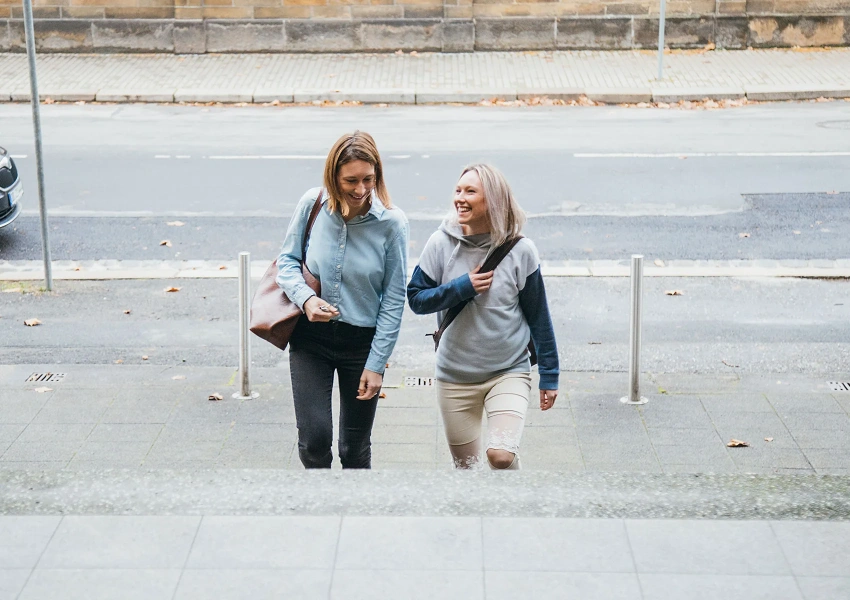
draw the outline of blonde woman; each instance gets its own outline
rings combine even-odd
[[[343,468],[371,468],[371,432],[385,367],[398,337],[404,304],[409,227],[403,211],[393,206],[384,181],[382,163],[374,141],[367,133],[356,131],[338,138],[327,158],[324,173],[324,188],[312,188],[301,197],[289,226],[278,261],[278,284],[304,312],[290,339],[290,367],[297,427],[299,456],[305,468],[330,468],[332,463],[332,391],[335,371],[338,377],[340,394],[338,455]],[[301,257],[301,241],[309,215],[320,193],[322,205],[309,236],[306,257]],[[321,298],[306,284],[301,269],[302,258],[311,273],[321,282]]]
[[[559,364],[557,348],[536,247],[527,237],[520,239],[492,272],[480,272],[486,257],[502,244],[519,237],[526,218],[503,175],[491,165],[477,164],[465,168],[456,186],[452,212],[427,242],[407,289],[409,306],[417,314],[438,313],[438,323],[442,320],[447,310],[462,302],[470,300],[444,332],[439,343],[436,368],[437,392],[447,438],[456,468],[473,468],[482,462],[481,452],[482,412],[487,413],[486,459],[491,469],[520,469],[519,448],[531,390],[529,338],[533,341],[539,363],[540,384],[539,398],[541,410],[551,409],[558,395]]]

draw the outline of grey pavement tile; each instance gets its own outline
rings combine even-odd
[[[162,424],[117,423],[116,423],[99,423],[90,434],[87,441],[92,442],[148,442],[152,443],[159,435],[163,428]]]
[[[0,402],[0,419],[5,424],[26,424],[31,422],[39,412],[48,402],[48,396],[33,392],[8,398],[3,398]]]
[[[487,593],[487,600],[516,600],[520,598],[532,598],[536,600],[561,600],[569,598],[593,600],[642,600],[641,589],[636,575],[632,573],[600,573],[554,572],[502,571],[485,571],[485,578]]]
[[[634,566],[623,521],[618,519],[516,518],[483,518],[484,571],[536,571],[634,573]]]
[[[96,463],[104,467],[139,467],[151,448],[151,442],[93,442],[87,441],[79,449],[69,464],[67,468],[71,469],[78,468],[80,463]]]
[[[94,423],[99,422],[102,416],[106,411],[112,400],[111,398],[86,395],[86,397],[71,397],[67,394],[56,393],[33,419],[33,423]]]
[[[678,445],[674,446],[654,444],[654,448],[659,460],[663,465],[672,464],[702,464],[707,466],[716,465],[720,467],[734,465],[728,454],[726,447],[719,442],[708,444]]]
[[[54,516],[0,516],[0,563],[3,569],[30,569],[34,567],[60,523],[62,517]]]
[[[334,516],[273,516],[267,517],[213,516],[204,518],[199,529],[187,563],[187,569],[332,569],[342,518]]]
[[[162,428],[156,443],[171,442],[200,442],[223,441],[229,438],[235,428],[235,423],[229,422],[169,422]]]
[[[6,441],[0,441],[0,456],[1,458],[6,451],[10,446],[11,446],[13,442],[8,440]]]
[[[850,576],[838,577],[804,577],[798,576],[797,581],[798,585],[802,591],[805,600],[834,600],[850,598]]]
[[[480,570],[482,565],[481,519],[473,517],[343,517],[336,562],[336,569],[368,570],[407,569],[414,567],[418,570],[443,571],[459,571]]]
[[[577,449],[578,440],[575,428],[570,426],[564,427],[551,426],[547,427],[524,428],[522,435],[521,442],[523,445],[530,444],[536,444],[550,446],[562,445],[566,447],[574,447]]]
[[[64,469],[68,464],[71,459],[60,461],[0,461],[0,470],[7,471],[47,471]]]
[[[793,433],[798,430],[832,430],[845,432],[850,437],[850,415],[843,413],[793,413],[786,415],[782,415],[783,420],[790,431]]]
[[[800,448],[807,449],[817,449],[850,450],[850,432],[835,430],[793,430],[793,439]]]
[[[630,473],[661,473],[665,471],[665,467],[656,461],[643,458],[641,459],[632,459],[626,458],[619,461],[607,461],[603,460],[585,459],[585,471],[599,473],[619,472]]]
[[[679,464],[663,464],[662,469],[664,473],[676,473],[680,474],[693,473],[701,473],[724,474],[737,473],[739,469],[735,466],[733,462],[729,461],[728,463],[700,464],[689,464],[685,463]]]
[[[95,423],[30,423],[18,438],[18,442],[72,442],[85,440],[95,428]]]
[[[432,464],[436,459],[436,449],[438,442],[430,444],[406,444],[388,443],[372,444],[372,457],[373,467],[381,464],[402,462],[407,463],[425,463]]]
[[[218,457],[218,461],[224,466],[238,466],[249,467],[253,465],[262,465],[262,469],[272,466],[287,466],[295,444],[295,439],[285,442],[252,442],[226,443]]]
[[[525,428],[534,427],[575,427],[575,423],[571,411],[565,402],[563,407],[559,410],[551,409],[547,411],[542,411],[537,408],[529,408],[526,414]],[[556,406],[561,402],[560,399],[556,402]]]
[[[814,468],[818,470],[828,468],[850,468],[850,450],[841,448],[843,449],[805,449],[804,452],[807,459]]]
[[[608,426],[614,424],[620,424],[625,426],[632,425],[638,425],[642,423],[642,414],[635,409],[638,407],[620,405],[620,406],[601,409],[581,409],[573,408],[572,413],[577,429],[586,426]]]
[[[711,417],[715,427],[722,437],[726,437],[727,435],[736,436],[735,432],[743,430],[758,430],[766,432],[762,435],[769,435],[781,431],[785,431],[785,426],[782,420],[774,413],[750,412],[727,412],[723,413],[712,413]]]
[[[600,445],[608,445],[612,444],[623,445],[647,445],[651,443],[648,434],[647,430],[642,423],[637,423],[626,427],[618,426],[607,427],[603,426],[597,426],[577,425],[576,430],[579,440],[581,444]]]
[[[715,395],[704,395],[700,396],[701,401],[706,410],[711,414],[715,414],[749,412],[762,412],[773,413],[774,409],[767,399],[764,394],[741,393],[739,394]]]
[[[119,598],[123,600],[171,600],[182,572],[178,569],[163,570],[123,569],[39,569],[34,571],[19,600],[51,600],[59,598],[63,600],[113,600]]]
[[[0,442],[11,442],[17,439],[27,426],[28,425],[22,423],[18,424],[10,424],[2,423],[0,426]]]
[[[437,429],[433,426],[394,425],[390,426],[383,426],[379,425],[373,427],[372,434],[372,440],[373,444],[383,443],[406,444],[429,444],[435,442],[437,438]]]
[[[13,443],[0,458],[0,463],[5,462],[67,462],[71,460],[83,442],[82,441],[49,443],[43,442],[18,442]]]
[[[850,522],[821,521],[817,522],[807,521],[772,521],[770,523],[783,550],[794,574],[798,576],[827,576],[846,577],[850,576]]]
[[[332,571],[302,568],[297,570],[282,569],[277,570],[226,568],[196,570],[186,569],[181,579],[173,600],[245,600],[276,600],[284,598],[301,599],[327,598],[332,578]]]
[[[816,468],[816,472],[821,475],[830,475],[845,476],[850,475],[850,468]]]
[[[52,569],[181,569],[184,565],[200,522],[200,517],[156,516],[65,516],[39,562],[39,568]]]
[[[752,447],[769,447],[769,449],[780,448],[790,448],[795,449],[799,447],[797,441],[785,428],[777,431],[773,431],[768,435],[764,435],[761,430],[740,430],[738,435],[728,437],[722,440],[724,444],[728,443],[731,438],[738,439],[750,443]]]
[[[291,402],[286,403],[279,401],[268,401],[262,398],[254,400],[243,401],[239,408],[236,421],[240,423],[275,424],[295,424],[295,416],[294,407]]]
[[[459,571],[444,571],[436,578],[433,571],[422,571],[409,569],[389,570],[351,570],[337,569],[334,573],[330,599],[347,600],[417,600],[448,599],[466,600],[485,599],[483,571],[479,570]]]
[[[771,394],[768,398],[778,414],[782,415],[800,413],[840,413],[845,411],[831,394],[807,394],[789,395]]]
[[[131,424],[162,424],[167,422],[177,404],[177,400],[170,400],[134,401],[126,399],[116,399],[101,417],[101,422],[106,423]]]
[[[770,443],[764,443],[760,445],[757,442],[750,447],[730,448],[729,455],[735,464],[742,470],[746,472],[751,467],[787,468],[798,469],[808,469],[813,467],[802,451],[796,448],[774,446]]]
[[[709,424],[708,426],[695,428],[651,427],[647,427],[647,433],[653,445],[687,445],[691,444],[698,445],[718,444],[722,441],[714,427]]]
[[[691,412],[704,413],[705,409],[699,396],[695,395],[673,395],[659,394],[653,396],[651,400],[646,404],[638,406],[638,410],[642,413],[668,411],[683,413],[684,412]]]
[[[704,411],[686,410],[682,411],[674,410],[666,410],[656,411],[652,409],[648,409],[644,411],[643,417],[647,428],[656,427],[681,428],[706,428],[711,427],[712,422],[708,414]]]
[[[0,600],[17,600],[21,591],[30,575],[32,569],[0,569]]]
[[[183,465],[190,463],[216,461],[223,447],[223,442],[193,442],[174,440],[167,441],[158,440],[153,446],[145,458],[145,465],[154,466]]]
[[[630,443],[623,440],[615,439],[606,444],[581,442],[581,451],[583,459],[588,462],[618,462],[622,460],[643,461],[657,462],[657,456],[653,447],[649,442]]]
[[[237,422],[232,429],[227,437],[228,442],[255,442],[288,443],[296,439],[297,435],[296,427],[292,424],[274,423],[252,423]]]
[[[753,521],[641,520],[626,520],[626,528],[639,573],[694,574],[719,575],[792,575],[770,523]]]
[[[675,373],[662,373],[654,376],[655,384],[667,390],[668,394],[691,394],[706,395],[706,390],[716,394],[727,394],[731,392],[737,392],[742,389],[741,382],[736,374],[725,375],[720,373],[707,375],[689,374],[685,377]]]
[[[190,422],[213,423],[232,422],[236,420],[240,408],[238,402],[223,393],[225,399],[221,401],[210,401],[207,396],[215,390],[210,390],[204,396],[182,401],[174,408],[169,418],[169,423],[180,422]]]
[[[375,426],[406,425],[421,425],[436,426],[438,423],[438,415],[436,407],[428,408],[419,408],[379,407],[375,419]]]
[[[655,574],[641,573],[639,577],[644,600],[664,600],[684,598],[691,600],[790,600],[804,600],[792,576],[700,575],[678,574]]]

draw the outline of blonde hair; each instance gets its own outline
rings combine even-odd
[[[343,194],[339,186],[338,177],[340,169],[343,165],[356,160],[361,160],[373,165],[375,172],[375,185],[374,190],[385,208],[392,209],[392,202],[384,181],[382,163],[374,139],[367,133],[355,130],[352,134],[345,134],[338,139],[331,149],[326,160],[324,172],[324,186],[328,192],[328,206],[331,212],[336,211],[342,213],[342,202]]]
[[[482,184],[490,227],[490,233],[493,249],[509,239],[519,236],[526,221],[526,215],[515,199],[509,184],[503,174],[494,166],[487,164],[473,164],[464,168],[459,178],[472,170],[477,174]],[[451,218],[456,224],[458,215],[454,211]]]

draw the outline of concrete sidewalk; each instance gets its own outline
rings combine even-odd
[[[595,52],[585,51],[472,53],[346,54],[116,55],[41,54],[38,59],[40,97],[54,101],[275,103],[344,102],[422,104],[429,103],[531,100],[545,97],[559,102],[660,103],[709,99],[724,102],[850,97],[850,47],[811,51],[779,50],[710,51],[676,51],[665,56],[664,78],[658,81],[656,53],[648,51]],[[0,54],[0,101],[27,101],[30,96],[26,55]]]

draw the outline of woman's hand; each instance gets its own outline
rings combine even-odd
[[[544,411],[552,408],[558,395],[558,390],[557,389],[553,390],[539,390],[540,394],[540,409]]]
[[[383,379],[382,375],[372,371],[365,369],[360,379],[357,400],[371,400],[379,393],[382,386]]]
[[[303,309],[310,322],[328,322],[333,317],[339,316],[339,311],[327,302],[317,296],[313,296],[304,303]]]
[[[481,267],[480,265],[468,274],[470,279],[476,293],[481,294],[489,290],[493,280],[493,271],[488,272],[483,274],[479,273]]]

